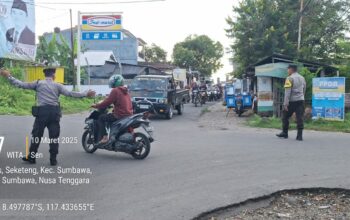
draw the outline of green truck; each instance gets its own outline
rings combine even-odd
[[[180,116],[184,110],[184,104],[190,102],[190,95],[188,89],[180,89],[174,79],[172,75],[141,75],[136,77],[135,77],[129,86],[133,104],[134,112],[137,113],[148,111],[150,108],[154,108],[154,112],[158,115],[164,115],[168,119],[172,119],[175,109]]]

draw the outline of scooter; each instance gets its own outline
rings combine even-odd
[[[206,104],[207,98],[207,92],[204,90],[200,90],[200,102],[201,106],[204,104]]]
[[[90,115],[86,118],[85,123],[86,123],[85,130],[82,136],[82,143],[84,150],[88,153],[94,153],[97,149],[101,149],[116,152],[123,152],[129,154],[134,158],[139,160],[144,159],[149,155],[151,147],[151,143],[154,141],[153,136],[153,129],[150,125],[150,122],[148,118],[152,112],[145,112],[128,117],[109,124],[106,127],[109,138],[109,141],[105,144],[99,144],[99,139],[98,141],[99,133],[97,123],[98,117],[102,114],[107,113],[106,109],[92,111]],[[134,132],[138,128],[142,128],[144,132]]]

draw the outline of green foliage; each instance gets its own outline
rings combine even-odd
[[[339,71],[339,75],[347,78],[346,81],[346,92],[349,93],[350,93],[350,40],[338,40],[337,43],[337,51],[334,55],[334,57],[338,65]]]
[[[349,0],[322,0],[316,1],[310,0],[306,0],[303,14],[301,50],[297,52],[298,30],[300,1],[290,0],[246,0],[240,2],[238,6],[233,8],[233,16],[226,19],[229,27],[226,31],[229,38],[233,40],[231,47],[233,51],[234,61],[239,65],[236,74],[238,77],[242,75],[247,67],[253,64],[259,60],[274,53],[281,53],[290,56],[330,63],[334,61],[330,55],[335,52],[337,39],[342,38],[345,31],[349,29],[350,13],[349,14],[350,4]]]
[[[164,63],[167,62],[167,52],[159,46],[155,44],[152,44],[150,47],[146,46],[145,49],[144,54],[145,52],[145,57],[144,57],[146,62]]]
[[[322,119],[306,121],[304,127],[305,125],[305,129],[311,130],[322,131],[326,131],[343,132],[350,133],[350,113],[347,113],[344,122],[333,121],[329,121]],[[261,117],[257,115],[253,115],[255,116],[250,117],[247,122],[247,125],[253,127],[266,128],[270,128],[281,129],[282,127],[281,119],[279,118],[272,117],[268,118],[264,117]],[[296,124],[291,118],[291,126],[290,124],[291,129],[296,129]]]
[[[9,114],[16,115],[31,115],[31,108],[35,103],[35,95],[34,91],[17,88],[10,84],[6,78],[0,77],[0,115],[5,115]],[[60,101],[62,109],[64,114],[71,113],[75,113],[88,110],[91,105],[93,101],[87,98],[78,99],[67,97],[60,97]],[[23,70],[20,66],[16,66],[9,69],[14,77],[18,79],[23,80]]]
[[[306,84],[306,89],[305,100],[310,101],[312,100],[312,79],[316,77],[317,77],[317,73],[313,73],[308,70],[308,69],[304,67],[298,72],[305,78]]]
[[[177,43],[174,47],[173,52],[173,58],[174,64],[182,68],[197,70],[205,76],[209,76],[216,71],[222,67],[220,60],[223,55],[223,47],[220,42],[215,42],[205,35],[199,35],[201,36],[194,35],[186,38],[185,41]]]
[[[12,86],[7,83],[0,82],[0,115],[5,115],[9,114],[14,115],[31,115],[31,108],[35,103],[35,95],[34,91],[28,90],[19,89]],[[87,111],[93,102],[92,99],[85,98],[75,99],[77,98],[63,97],[63,95],[60,99],[61,106],[64,114],[76,113],[78,112]]]
[[[66,40],[61,33],[55,33],[54,31],[51,41],[47,42],[43,36],[39,37],[39,43],[37,51],[37,55],[36,58],[37,62],[43,63],[45,62],[51,65],[59,65],[65,68],[65,84],[74,84],[74,69],[72,69],[73,61],[76,57],[76,38],[74,41],[74,56],[72,59],[72,49]],[[84,74],[82,74],[82,79],[84,78]]]

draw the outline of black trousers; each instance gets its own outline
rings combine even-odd
[[[107,135],[106,126],[106,124],[114,122],[118,120],[119,119],[115,117],[113,113],[107,113],[109,114],[104,114],[100,115],[97,122],[98,126],[99,135],[99,139],[100,141],[103,136]]]
[[[290,118],[293,114],[294,113],[296,114],[297,124],[297,129],[300,130],[304,129],[304,110],[305,106],[304,101],[296,101],[294,102],[290,102],[288,107],[288,111],[283,111],[282,124],[283,122],[283,132],[286,132],[287,134],[289,127],[289,120]]]
[[[58,153],[59,143],[60,128],[60,124],[61,112],[60,107],[56,106],[40,106],[38,115],[35,119],[34,125],[33,126],[31,144],[30,149],[30,153],[37,153],[40,144],[44,133],[45,128],[48,128],[50,143],[49,141],[50,150],[49,150],[51,158],[55,158]]]

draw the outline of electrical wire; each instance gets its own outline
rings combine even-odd
[[[34,6],[43,5],[91,5],[116,4],[127,4],[144,3],[148,3],[165,1],[167,0],[133,0],[131,1],[108,1],[102,2],[104,1],[98,2],[40,2],[40,1],[35,3],[35,4],[30,2],[26,2],[27,4],[36,5]],[[12,2],[14,1],[8,0],[4,0],[0,2]]]
[[[40,23],[45,23],[55,19],[63,17],[67,15],[68,13],[69,15],[69,11],[67,11],[63,13],[53,17],[47,18],[49,19],[43,19],[37,21]]]
[[[95,4],[100,4],[98,5],[107,4],[127,4],[142,3],[146,3],[155,2],[166,1],[164,0],[135,0],[131,1],[117,1],[99,2],[37,2],[37,4],[45,4],[50,5],[48,4],[55,5],[78,5]]]

